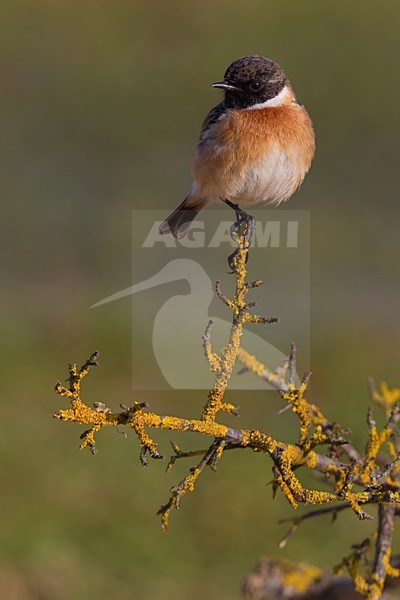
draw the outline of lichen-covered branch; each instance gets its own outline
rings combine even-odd
[[[279,369],[271,370],[257,358],[241,347],[242,332],[248,323],[269,324],[277,322],[277,318],[252,314],[255,302],[247,300],[247,295],[262,284],[261,280],[246,281],[249,241],[246,220],[242,220],[232,231],[238,248],[229,261],[235,277],[235,287],[232,299],[225,295],[217,281],[216,294],[232,313],[232,322],[226,346],[218,353],[212,347],[212,321],[208,323],[203,338],[203,350],[211,371],[215,374],[214,384],[207,396],[199,418],[185,418],[151,412],[147,404],[138,400],[116,413],[99,399],[91,406],[82,400],[81,385],[93,366],[99,364],[97,351],[79,368],[76,364],[70,364],[67,385],[56,384],[56,392],[70,401],[70,406],[53,413],[58,420],[78,423],[86,427],[81,436],[80,447],[96,452],[96,435],[104,428],[125,426],[136,434],[140,448],[140,460],[143,466],[148,466],[148,458],[163,459],[151,431],[161,429],[177,432],[191,432],[210,438],[207,449],[186,452],[173,442],[174,454],[167,465],[169,470],[178,459],[199,457],[197,464],[182,481],[172,488],[170,498],[159,510],[163,529],[167,530],[171,509],[177,509],[183,496],[194,489],[203,470],[208,466],[214,469],[226,450],[247,449],[264,455],[271,460],[274,496],[279,489],[294,509],[300,504],[329,505],[293,519],[291,528],[280,544],[282,548],[303,521],[330,513],[334,517],[346,509],[352,510],[360,520],[373,518],[372,513],[377,506],[378,518],[374,541],[368,537],[343,559],[340,569],[347,569],[356,590],[370,600],[379,600],[387,577],[398,577],[398,572],[390,562],[394,524],[400,509],[400,447],[398,426],[400,419],[400,391],[383,384],[378,389],[370,382],[371,398],[385,410],[386,422],[382,429],[378,428],[370,410],[367,417],[368,429],[365,450],[354,448],[348,437],[350,432],[327,418],[316,403],[307,399],[310,373],[306,372],[300,382],[296,380],[296,346],[292,344],[286,361]],[[220,419],[223,413],[238,414],[238,408],[225,400],[225,394],[237,362],[274,388],[288,410],[294,413],[298,421],[298,434],[292,443],[285,443],[258,429],[240,429],[226,426]],[[321,473],[330,484],[330,490],[310,489],[303,486],[299,477],[302,468]],[[367,552],[373,552],[373,559],[366,570],[362,560]]]
[[[208,395],[207,400],[202,412],[201,419],[205,421],[214,421],[219,412],[226,412],[237,415],[237,408],[229,403],[224,402],[224,396],[237,359],[240,348],[240,342],[245,324],[250,323],[270,324],[279,321],[274,317],[264,317],[248,312],[256,303],[246,303],[246,297],[249,291],[262,284],[259,280],[254,282],[246,283],[247,270],[246,266],[249,249],[245,231],[236,236],[238,247],[230,263],[235,275],[235,292],[234,297],[231,301],[222,292],[220,282],[216,283],[216,291],[219,298],[232,310],[233,316],[229,337],[227,344],[218,357],[211,349],[210,332],[212,323],[210,320],[203,337],[203,345],[206,357],[212,371],[216,373],[215,381],[212,389]]]
[[[215,465],[221,456],[226,444],[226,440],[217,438],[205,453],[198,465],[192,469],[190,474],[183,479],[180,483],[171,490],[172,494],[167,504],[160,508],[157,514],[160,514],[162,518],[162,527],[165,531],[168,527],[168,521],[170,512],[172,508],[179,508],[180,499],[185,493],[193,491],[195,482],[206,465],[211,464],[215,469]]]
[[[396,508],[394,503],[379,503],[379,524],[377,532],[376,550],[373,567],[371,582],[369,585],[368,596],[369,600],[377,600],[381,597],[383,590],[385,581],[388,574],[392,576],[399,577],[400,571],[393,568],[390,564],[391,551],[394,528],[395,512]]]
[[[377,528],[373,535],[365,539],[359,544],[353,546],[354,550],[349,555],[345,557],[340,565],[336,569],[336,573],[342,573],[345,568],[353,581],[354,589],[367,600],[379,600],[382,596],[387,578],[398,579],[400,576],[400,570],[391,564],[390,560],[392,552],[392,543],[396,510],[396,504],[393,502],[380,502],[378,506],[378,521]],[[363,568],[363,564],[373,564],[370,569]],[[374,557],[371,563],[368,556],[373,551]]]
[[[365,595],[356,591],[352,579],[343,574],[335,574],[331,572],[303,562],[296,563],[282,558],[276,559],[262,558],[251,573],[242,580],[242,592],[247,600],[361,600]],[[394,588],[400,585],[400,578],[389,578],[387,587]]]

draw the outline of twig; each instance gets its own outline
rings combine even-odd
[[[168,528],[169,515],[172,509],[179,509],[181,497],[187,493],[194,491],[195,482],[204,468],[221,449],[222,452],[224,445],[224,441],[220,439],[215,439],[199,463],[195,468],[191,469],[191,473],[186,477],[176,486],[171,489],[171,496],[168,502],[158,510],[157,514],[161,515],[162,528],[165,532]]]

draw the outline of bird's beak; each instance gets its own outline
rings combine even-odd
[[[234,86],[224,81],[220,82],[218,82],[211,84],[211,87],[216,88],[218,88],[231,91],[240,91],[240,88]]]

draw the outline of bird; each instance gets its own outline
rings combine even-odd
[[[301,184],[310,168],[315,152],[315,136],[312,122],[305,108],[298,103],[292,87],[282,68],[273,60],[257,55],[248,55],[235,60],[227,69],[222,81],[213,83],[212,87],[224,90],[224,100],[212,108],[204,120],[194,154],[192,167],[194,180],[189,192],[184,200],[159,227],[159,234],[170,234],[177,239],[183,238],[187,233],[193,220],[201,209],[222,200],[236,211],[238,219],[247,213],[241,208],[263,203],[277,206],[291,197]]]

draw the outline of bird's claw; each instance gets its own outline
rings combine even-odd
[[[237,220],[232,225],[230,229],[230,234],[233,240],[237,243],[242,236],[245,240],[244,248],[249,248],[253,240],[255,229],[255,220],[253,216],[240,209],[236,209],[236,214]],[[236,270],[235,258],[240,251],[238,247],[228,258],[228,262],[232,275]],[[247,253],[245,262],[247,263],[248,257]]]
[[[236,242],[238,241],[240,237],[244,237],[246,242],[246,247],[250,246],[254,235],[255,227],[255,220],[253,216],[240,209],[236,209],[236,215],[237,219],[232,225],[230,229],[230,234],[233,240]]]

